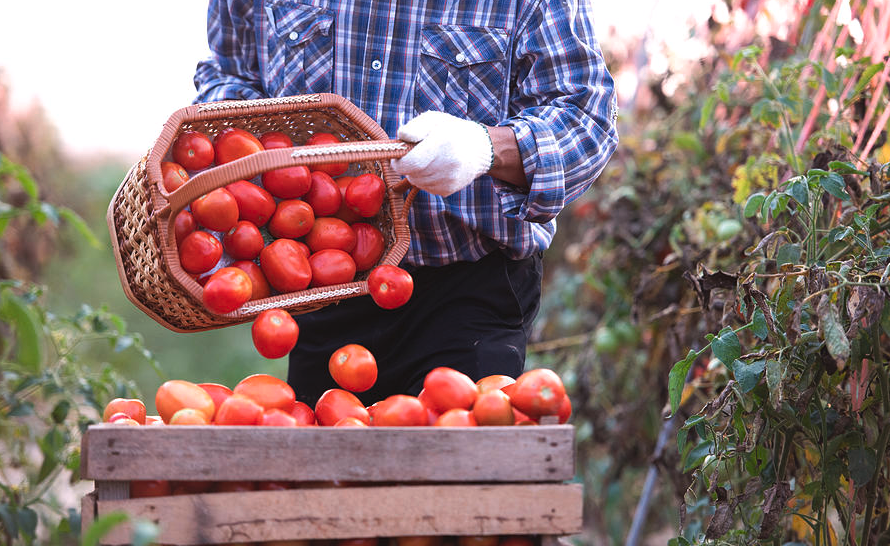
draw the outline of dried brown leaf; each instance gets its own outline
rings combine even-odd
[[[761,528],[758,539],[766,539],[770,537],[775,529],[787,507],[786,504],[788,500],[792,495],[789,483],[785,480],[774,485],[766,490],[764,496],[765,498],[762,507],[763,519],[761,523]]]

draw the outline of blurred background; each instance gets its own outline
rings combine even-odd
[[[857,2],[798,0],[637,0],[629,2],[592,1],[596,30],[619,93],[621,146],[595,186],[560,215],[558,236],[545,257],[544,299],[529,352],[529,366],[554,368],[561,374],[573,400],[578,452],[578,480],[585,484],[585,543],[608,544],[664,544],[677,533],[690,467],[682,468],[674,441],[675,423],[667,424],[668,371],[714,329],[713,316],[704,316],[685,274],[703,262],[711,269],[732,268],[763,230],[745,217],[740,206],[749,193],[775,182],[778,156],[766,154],[783,146],[772,117],[750,104],[762,95],[764,74],[732,76],[742,51],[765,67],[786,63],[768,74],[779,84],[796,132],[813,109],[823,115],[816,129],[827,128],[838,115],[838,102],[812,98],[820,84],[808,85],[799,59],[817,60],[829,73],[840,69],[828,41],[857,51],[869,32],[879,35],[886,54],[886,21],[859,17],[885,2]],[[0,243],[0,279],[21,279],[41,285],[43,306],[53,315],[90,319],[89,335],[79,340],[83,366],[98,376],[120,375],[121,382],[84,387],[88,399],[101,406],[111,395],[132,394],[144,398],[152,414],[154,391],[167,378],[233,385],[248,374],[262,372],[285,378],[287,361],[260,358],[251,344],[248,325],[201,333],[176,334],[158,325],[125,299],[118,279],[105,222],[106,206],[129,168],[149,149],[170,113],[192,101],[194,65],[206,55],[206,2],[194,0],[95,0],[86,4],[47,0],[40,2],[4,2],[0,10],[0,153],[27,169],[39,189],[39,201],[76,211],[96,240],[86,237],[52,206],[37,210],[33,220],[9,223]],[[2,177],[4,200],[16,205],[16,184]],[[890,154],[883,138],[869,148],[885,162]],[[702,530],[702,519],[689,518],[686,535]],[[813,125],[797,134],[809,135]]]

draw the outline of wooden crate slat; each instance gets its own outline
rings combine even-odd
[[[507,534],[562,535],[578,533],[582,528],[582,485],[574,484],[537,484],[420,485],[307,489],[190,495],[137,499],[97,501],[97,512],[101,515],[117,509],[162,525],[158,543],[181,545],[304,539],[329,539],[383,536],[438,535],[500,535]],[[114,528],[101,542],[108,545],[127,544],[131,535],[129,525]]]
[[[83,438],[82,476],[96,480],[277,480],[365,482],[515,482],[564,481],[574,477],[574,429],[569,425],[515,427],[409,427],[349,428],[315,427],[286,428],[272,427],[174,426],[136,427],[102,424],[90,427]]]

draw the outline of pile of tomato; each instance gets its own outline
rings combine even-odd
[[[203,286],[203,303],[210,312],[225,314],[234,311],[249,301],[302,290],[352,282],[359,273],[368,272],[369,292],[379,306],[390,309],[403,305],[410,297],[414,285],[409,273],[395,266],[378,264],[385,251],[386,241],[375,220],[385,200],[386,186],[381,177],[369,172],[347,177],[348,163],[337,162],[317,165],[312,168],[299,165],[270,170],[252,180],[237,180],[198,197],[175,216],[174,229],[181,267]],[[212,138],[199,131],[187,130],[178,135],[161,165],[163,189],[172,193],[198,172],[265,150],[294,147],[292,139],[281,131],[270,131],[258,136],[241,128],[227,127]],[[341,141],[338,136],[328,133],[314,133],[304,145],[330,144]]]

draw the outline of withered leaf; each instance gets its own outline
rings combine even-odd
[[[786,508],[786,503],[792,494],[789,483],[785,481],[777,483],[765,491],[764,496],[764,502],[762,506],[763,519],[761,525],[759,539],[766,539],[771,536],[782,516]]]
[[[826,344],[826,348],[837,364],[837,368],[842,370],[850,356],[851,352],[851,347],[850,342],[841,323],[838,310],[835,304],[831,302],[828,295],[823,295],[817,307],[817,312],[819,320],[819,331]]]

